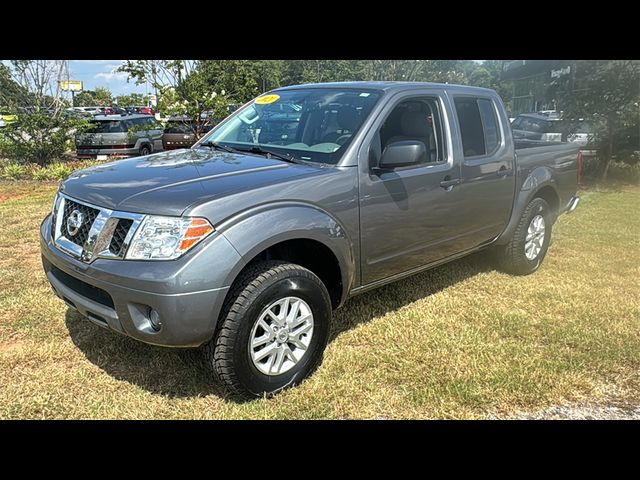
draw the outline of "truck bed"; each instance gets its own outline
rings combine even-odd
[[[518,140],[513,143],[516,150],[518,172],[517,177],[517,189],[521,189],[525,180],[534,170],[538,170],[541,177],[547,174],[543,170],[548,169],[549,173],[555,180],[559,197],[559,210],[563,208],[575,193],[577,188],[577,174],[578,164],[577,159],[580,148],[577,144],[565,142],[553,142],[533,140]],[[535,174],[532,178],[539,178]]]

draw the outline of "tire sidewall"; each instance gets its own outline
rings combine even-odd
[[[145,156],[151,154],[151,150],[149,146],[145,145],[143,145],[140,149],[140,156]],[[145,152],[146,149],[146,154]]]
[[[551,231],[552,223],[551,214],[549,206],[545,200],[536,197],[530,204],[529,211],[525,218],[520,235],[519,243],[518,247],[520,255],[520,261],[524,264],[527,271],[532,272],[536,271],[542,263],[548,250],[550,243]],[[526,257],[525,250],[526,238],[531,221],[538,215],[542,215],[545,223],[545,230],[544,241],[541,249],[537,256],[531,260]]]
[[[266,392],[272,393],[299,382],[303,379],[316,367],[320,360],[328,339],[331,308],[326,294],[318,283],[310,278],[297,272],[288,271],[277,275],[275,279],[265,284],[253,295],[246,300],[244,308],[239,312],[242,318],[234,344],[233,351],[233,360],[237,378],[244,388],[254,395],[261,395]],[[298,364],[283,374],[271,376],[264,374],[257,369],[250,357],[249,344],[251,332],[257,320],[267,306],[279,299],[289,296],[293,296],[303,299],[309,306],[314,317],[313,334],[309,346],[305,354]]]

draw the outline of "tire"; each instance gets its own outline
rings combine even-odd
[[[544,199],[534,198],[527,206],[523,212],[512,238],[507,245],[497,247],[495,253],[498,267],[505,272],[516,275],[527,275],[537,271],[545,257],[550,244],[553,219],[549,205]],[[539,216],[543,218],[544,234],[538,233],[537,237],[542,243],[538,242],[533,250],[525,251],[530,227],[535,231],[531,222]]]
[[[202,349],[207,367],[213,371],[215,377],[231,392],[244,398],[249,398],[273,395],[283,389],[299,383],[316,369],[320,362],[328,339],[332,311],[329,295],[323,283],[314,273],[299,265],[280,261],[265,261],[249,266],[234,283],[229,298],[225,303],[215,336]],[[283,355],[281,374],[277,369],[279,357],[272,354],[259,361],[253,359],[252,355],[258,356],[261,350],[253,351],[249,341],[275,335],[273,330],[262,329],[260,319],[264,319],[272,327],[277,327],[275,320],[267,312],[267,308],[280,302],[286,302],[286,298],[296,298],[303,301],[290,300],[288,310],[292,316],[295,310],[301,313],[286,329],[292,334],[302,327],[308,328],[309,334],[302,333],[297,342],[308,341],[307,349],[301,349],[276,335],[263,347],[253,347],[276,350],[282,347],[289,348],[289,353]],[[285,303],[281,307],[275,306],[269,311],[282,314]],[[300,327],[294,325],[301,318],[308,318]],[[299,357],[296,364],[293,357],[295,351]],[[312,321],[308,314],[309,310],[312,315]],[[269,373],[264,372],[269,369],[274,369]],[[292,305],[298,305],[298,311]]]
[[[151,150],[149,146],[147,145],[143,145],[142,147],[141,145],[139,152],[140,156],[145,156],[151,154]]]

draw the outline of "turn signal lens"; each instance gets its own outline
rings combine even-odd
[[[179,248],[180,251],[186,251],[195,245],[203,238],[213,232],[213,228],[206,219],[198,218],[193,218],[180,243]]]
[[[126,259],[147,260],[169,260],[177,258],[193,247],[215,230],[205,218],[175,217],[147,216],[138,228],[127,251]]]

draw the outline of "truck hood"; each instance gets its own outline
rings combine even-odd
[[[75,172],[61,185],[61,191],[71,197],[105,208],[136,213],[179,216],[191,205],[243,191],[320,173],[321,167],[293,164],[260,156],[213,151],[206,149],[183,149],[112,162]]]

